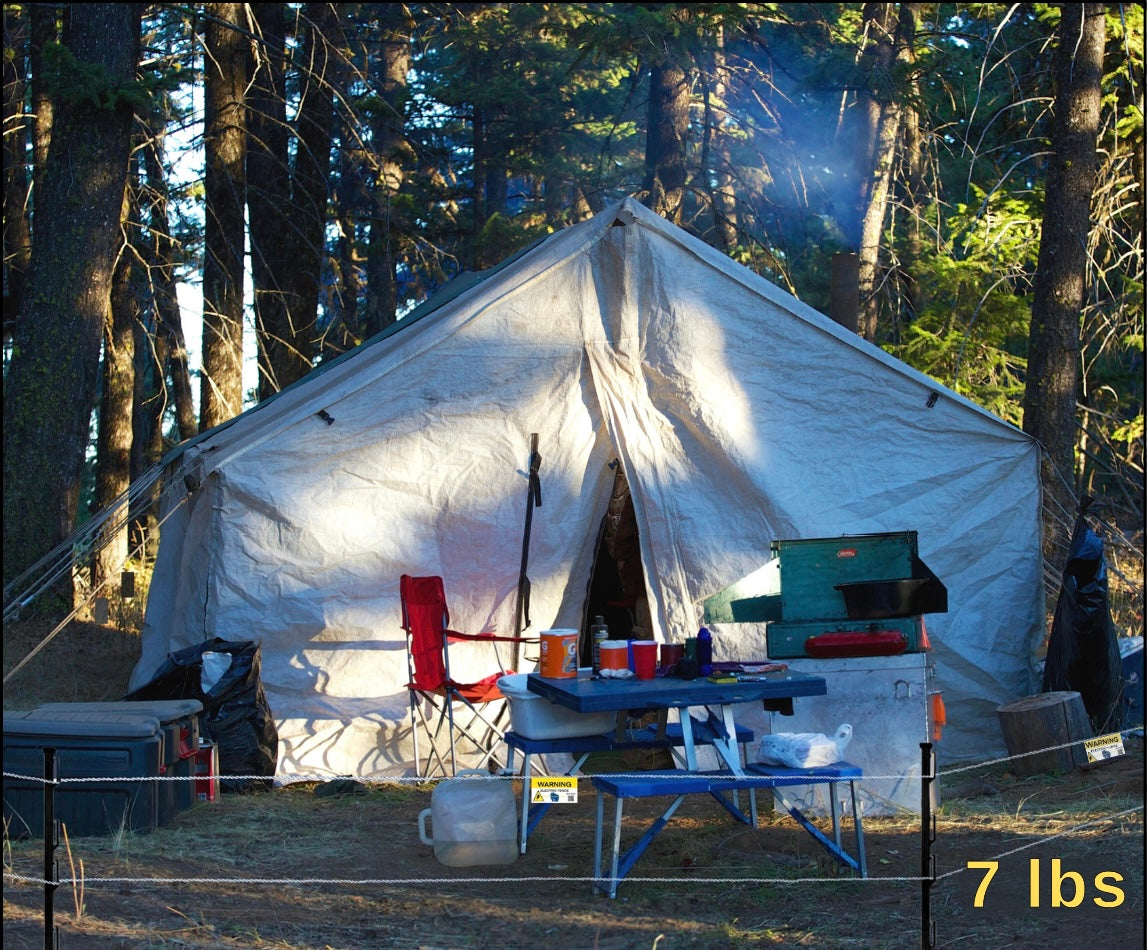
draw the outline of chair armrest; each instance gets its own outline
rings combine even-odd
[[[534,638],[502,636],[491,633],[468,634],[446,629],[444,632],[449,641],[481,641],[527,643],[539,643],[541,638]]]

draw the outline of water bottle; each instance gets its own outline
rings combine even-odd
[[[602,615],[597,615],[594,623],[591,627],[591,640],[592,672],[596,674],[601,671],[600,646],[602,642],[609,639],[609,631]]]
[[[699,676],[710,676],[713,672],[712,657],[712,642],[711,633],[707,627],[701,626],[698,633],[696,650]]]

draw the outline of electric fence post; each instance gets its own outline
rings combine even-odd
[[[933,781],[935,781],[935,756],[931,743],[921,743],[921,937],[923,950],[932,950],[935,944],[934,926],[930,914],[930,889],[935,880],[935,860],[931,848],[935,840],[935,820],[931,810]]]
[[[44,942],[45,950],[52,950],[56,943],[54,921],[54,894],[58,884],[58,875],[54,854],[58,844],[54,811],[54,799],[57,780],[57,771],[56,748],[44,748],[43,832],[44,839],[43,858],[44,898]]]

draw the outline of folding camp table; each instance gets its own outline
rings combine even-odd
[[[727,769],[739,776],[743,774],[732,707],[742,703],[824,695],[828,692],[822,677],[785,670],[763,674],[751,681],[717,683],[707,679],[684,680],[672,677],[656,678],[651,680],[594,678],[584,670],[575,678],[546,678],[531,673],[526,680],[528,690],[581,713],[611,710],[638,712],[657,710],[694,710],[691,716],[681,712],[680,720],[686,769],[697,771],[696,742],[692,728],[693,715],[713,727],[712,745]]]

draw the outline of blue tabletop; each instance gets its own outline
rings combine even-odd
[[[680,708],[689,706],[720,705],[775,699],[823,695],[827,693],[826,683],[823,677],[787,670],[765,674],[763,680],[732,683],[714,683],[706,679],[684,680],[672,677],[643,680],[592,679],[590,673],[581,670],[576,678],[547,678],[533,672],[527,678],[527,690],[581,713],[629,709]]]

